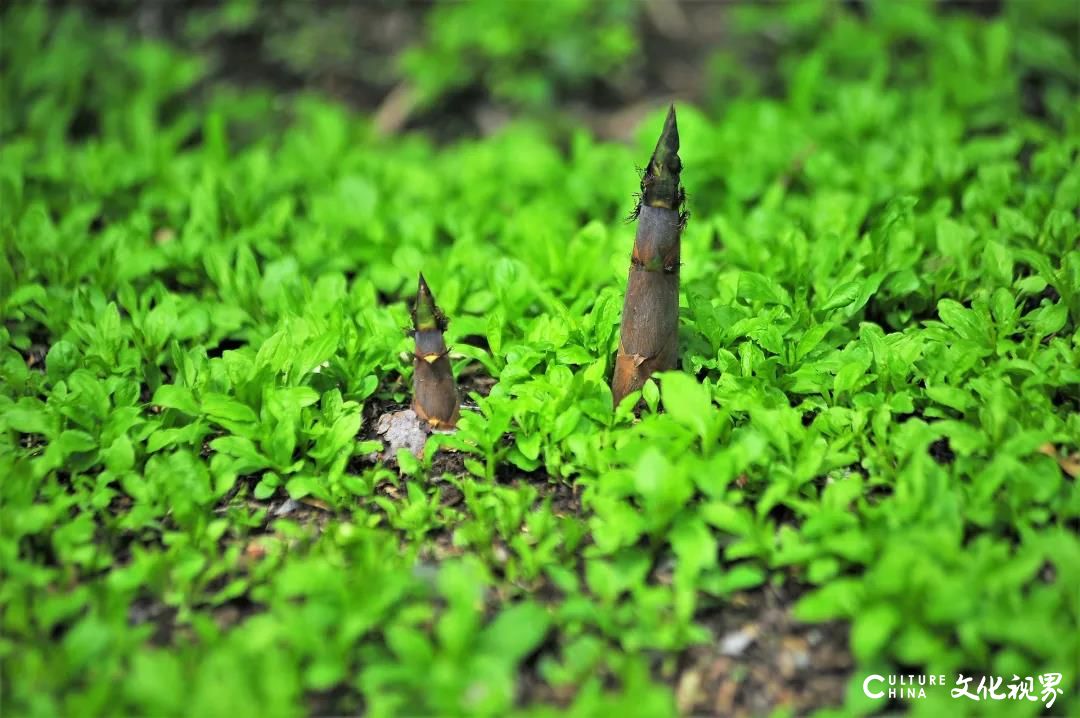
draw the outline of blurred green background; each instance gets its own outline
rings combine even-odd
[[[550,3],[529,0],[456,2],[297,0],[51,0],[51,17],[70,8],[64,23],[103,22],[128,37],[167,42],[201,60],[203,87],[223,83],[282,92],[314,91],[375,115],[386,129],[423,128],[442,138],[493,130],[511,116],[528,115],[554,123],[569,116],[605,138],[628,139],[644,111],[675,99],[689,101],[719,113],[735,98],[760,94],[782,96],[796,83],[807,82],[807,59],[821,58],[815,71],[835,82],[873,77],[893,88],[939,82],[965,106],[995,103],[994,86],[1005,74],[1018,80],[1025,109],[1044,114],[1048,102],[1059,113],[1077,88],[1074,43],[1079,21],[1070,2],[1058,0],[913,0],[889,4],[860,1],[766,3],[672,0],[562,0]],[[984,67],[988,82],[968,83],[963,64],[985,61],[980,49],[955,33],[935,38],[939,16],[964,25],[1005,25],[1016,34],[1016,45],[1000,67]],[[930,44],[940,44],[949,61],[934,68],[918,61]],[[861,27],[867,20],[874,25],[870,34]]]

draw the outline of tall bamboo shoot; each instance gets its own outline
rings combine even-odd
[[[437,429],[454,428],[459,417],[460,408],[458,395],[443,334],[447,325],[447,319],[439,309],[422,273],[419,277],[417,295],[412,315],[414,328],[414,353],[413,398],[412,409],[420,420]]]
[[[686,195],[680,183],[681,161],[678,154],[679,139],[674,106],[670,106],[661,135],[641,180],[641,198],[634,214],[638,222],[623,309],[619,346],[612,383],[612,394],[616,405],[627,395],[641,388],[652,373],[675,368],[678,354],[680,237],[687,215],[680,210]]]

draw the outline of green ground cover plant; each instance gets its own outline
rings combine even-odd
[[[433,103],[472,86],[480,87],[502,101],[540,111],[561,93],[578,91],[592,83],[602,82],[607,76],[639,69],[634,61],[641,47],[633,26],[641,6],[633,0],[562,0],[552,3],[504,3],[497,0],[481,0],[477,2],[440,5],[428,15],[426,39],[401,55],[401,66],[421,106]]]
[[[420,132],[381,138],[368,118],[320,98],[208,85],[202,60],[35,3],[5,9],[0,33],[0,707],[5,715],[598,715],[657,716],[714,711],[693,689],[687,658],[719,642],[718,620],[758,594],[793,596],[792,616],[837,632],[852,661],[831,704],[778,704],[775,714],[863,715],[883,708],[860,691],[867,673],[1064,674],[1054,714],[1080,715],[1080,490],[1080,130],[1076,13],[1064,3],[1012,2],[990,19],[923,3],[811,3],[732,10],[732,41],[713,59],[709,99],[678,107],[682,180],[692,218],[681,235],[679,367],[643,384],[641,418],[610,392],[633,227],[625,219],[667,107],[647,116],[634,148],[520,118],[493,135],[437,145]],[[377,415],[411,401],[413,341],[410,311],[422,270],[448,317],[449,359],[465,400],[456,433],[432,436],[422,457],[378,458]],[[1038,715],[1042,701],[966,701],[933,694],[894,706],[915,715]]]

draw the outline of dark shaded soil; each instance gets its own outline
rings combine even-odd
[[[768,715],[779,708],[789,710],[795,715],[805,715],[822,708],[841,705],[854,664],[848,649],[848,627],[840,622],[812,625],[801,624],[791,616],[791,608],[801,593],[798,589],[768,586],[732,595],[722,607],[699,616],[697,622],[714,634],[711,642],[689,648],[681,654],[673,671],[658,659],[653,676],[673,687],[680,713],[687,716],[737,718]],[[566,708],[573,702],[576,686],[554,686],[543,680],[537,668],[554,647],[547,645],[523,664],[519,682],[519,706],[541,703]],[[608,688],[615,687],[615,677],[610,677]]]
[[[166,646],[173,642],[177,610],[156,599],[148,597],[142,597],[134,600],[129,607],[128,616],[128,621],[131,626],[135,627],[149,624],[153,627],[150,642],[157,646]]]
[[[683,713],[698,716],[751,716],[764,715],[779,707],[787,707],[799,716],[820,707],[841,705],[854,663],[848,649],[848,626],[841,622],[809,625],[798,622],[790,613],[800,591],[793,587],[769,585],[752,591],[734,594],[722,608],[698,618],[716,637],[715,644],[693,647],[685,653],[674,681],[679,708]]]
[[[928,448],[928,453],[938,464],[945,465],[951,464],[955,459],[955,455],[946,436],[933,442]]]
[[[309,692],[307,695],[308,715],[316,717],[323,716],[364,716],[363,699],[357,690],[348,684],[342,684],[328,690]]]

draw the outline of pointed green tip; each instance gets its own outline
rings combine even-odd
[[[672,157],[676,157],[679,149],[679,138],[676,113],[674,104],[671,104],[667,113],[662,131],[653,154],[654,159],[662,156],[666,161]]]
[[[437,329],[441,331],[445,329],[446,321],[436,304],[435,299],[422,273],[419,273],[418,288],[412,316],[413,315],[414,330],[421,331]]]
[[[680,144],[675,106],[671,103],[663,127],[642,182],[643,201],[650,206],[666,207],[677,210],[681,202],[680,177],[682,166],[678,153]]]

